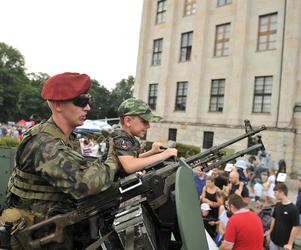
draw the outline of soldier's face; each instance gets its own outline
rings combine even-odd
[[[87,113],[90,111],[90,107],[88,103],[85,107],[80,107],[73,104],[71,100],[70,102],[66,102],[62,103],[62,115],[65,119],[68,124],[72,127],[75,128],[75,127],[83,125],[85,120],[86,120]]]
[[[138,116],[132,116],[130,120],[129,127],[128,125],[130,134],[141,138],[146,134],[147,128],[148,130],[150,126],[148,121],[144,120]]]

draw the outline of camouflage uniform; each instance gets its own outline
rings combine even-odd
[[[127,155],[132,156],[135,158],[138,158],[141,151],[140,143],[136,137],[130,135],[124,131],[120,129],[115,129],[112,133],[111,135],[113,139],[114,151],[115,155],[118,157],[119,156],[123,156]],[[120,177],[124,177],[128,174],[123,170],[123,168],[120,162],[117,157],[118,166],[118,171],[117,176]]]
[[[107,157],[106,164],[87,161],[80,153],[80,148],[79,143],[74,134],[67,138],[64,133],[60,130],[51,118],[47,122],[41,123],[29,129],[25,134],[18,148],[16,156],[16,164],[8,185],[8,205],[30,211],[34,216],[34,223],[38,222],[46,218],[59,214],[66,213],[74,208],[74,201],[105,190],[111,185],[116,171],[116,160],[112,154]],[[72,244],[68,245],[66,240],[62,249],[72,249]]]

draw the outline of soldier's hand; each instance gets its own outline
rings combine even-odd
[[[167,159],[174,156],[176,157],[177,155],[177,149],[173,148],[168,148],[163,152],[161,153],[164,154],[165,157],[163,158]]]
[[[165,150],[162,148],[164,148],[162,143],[160,142],[154,142],[152,145],[152,149],[151,149],[154,154],[157,153],[159,153]]]

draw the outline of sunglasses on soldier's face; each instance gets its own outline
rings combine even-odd
[[[83,94],[85,95],[81,95],[76,98],[72,100],[72,103],[76,106],[84,108],[85,107],[89,104],[90,106],[91,95],[87,94]]]

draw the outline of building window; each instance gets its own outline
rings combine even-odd
[[[184,16],[188,16],[195,13],[196,11],[196,0],[185,0],[184,7]]]
[[[153,45],[152,63],[152,65],[160,65],[161,63],[161,59],[163,43],[163,38],[159,39],[154,40]]]
[[[258,34],[257,50],[260,51],[268,50],[277,48],[276,47],[276,43],[277,25],[277,13],[273,13],[273,14],[264,15],[259,17]]]
[[[221,112],[223,111],[224,99],[225,80],[226,79],[218,79],[216,80],[212,80],[211,85],[210,104],[209,111],[212,112]]]
[[[166,7],[167,5],[166,0],[159,0],[157,3],[156,21],[156,25],[157,24],[164,22],[165,22],[166,18]]]
[[[180,56],[180,60],[181,62],[190,60],[191,56],[192,44],[193,32],[191,31],[192,32],[182,33],[181,40]]]
[[[169,128],[168,135],[168,139],[169,141],[173,141],[176,142],[177,133],[177,129],[173,128]]]
[[[230,4],[232,3],[232,0],[217,0],[217,5],[218,7]]]
[[[215,44],[215,48],[214,55],[218,57],[223,56],[225,56],[229,55],[229,51],[230,35],[230,23],[226,23],[228,24],[217,25],[216,27]]]
[[[188,86],[188,82],[178,82],[177,85],[176,97],[175,106],[175,110],[180,110],[185,111],[186,107],[187,91]]]
[[[158,85],[157,83],[155,84],[149,84],[149,88],[148,103],[149,107],[154,110],[156,109],[157,95]]]
[[[203,147],[204,149],[208,149],[212,147],[213,146],[214,132],[208,131],[204,131],[203,138]]]
[[[256,77],[255,80],[254,98],[253,103],[253,112],[256,113],[269,113],[271,109],[272,86],[273,77],[271,76],[266,76],[262,77]]]

